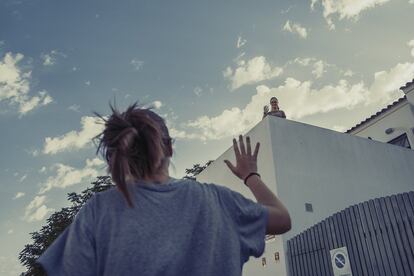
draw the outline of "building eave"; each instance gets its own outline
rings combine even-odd
[[[373,120],[386,113],[394,107],[406,101],[408,101],[407,100],[406,96],[404,96],[395,101],[391,104],[382,109],[376,113],[362,121],[356,125],[346,131],[345,133],[350,133],[355,130],[372,121]]]

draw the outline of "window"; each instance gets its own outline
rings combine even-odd
[[[311,203],[305,203],[305,208],[306,212],[313,212],[313,207]]]
[[[388,142],[387,143],[395,145],[404,147],[410,149],[411,149],[410,142],[409,144],[408,138],[406,134],[406,133],[403,134],[395,138]]]
[[[275,252],[274,254],[274,258],[277,263],[280,259],[279,252]]]

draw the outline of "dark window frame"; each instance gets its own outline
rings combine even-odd
[[[387,142],[388,144],[392,144],[398,146],[400,146],[406,148],[411,149],[411,146],[406,133],[404,133],[400,135]]]

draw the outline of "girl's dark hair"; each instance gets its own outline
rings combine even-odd
[[[101,152],[108,165],[108,171],[118,188],[125,197],[129,206],[134,207],[126,183],[154,175],[164,165],[165,157],[170,157],[171,139],[164,120],[158,115],[148,108],[140,108],[137,102],[128,107],[126,111],[121,113],[115,107],[110,104],[112,114],[108,119],[95,112],[95,114],[103,120],[105,124],[103,132],[94,138],[98,139],[97,153]]]

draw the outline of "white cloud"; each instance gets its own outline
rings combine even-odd
[[[14,230],[13,229],[9,229],[7,233],[8,234],[13,234],[14,232]]]
[[[351,70],[347,70],[344,72],[344,76],[348,77],[352,77],[354,74],[355,73]]]
[[[92,139],[97,135],[103,130],[104,126],[98,117],[83,116],[81,119],[81,130],[77,131],[73,130],[62,135],[57,137],[46,137],[43,149],[43,154],[54,154],[72,149],[81,149],[91,145]]]
[[[267,62],[265,57],[261,56],[257,56],[247,61],[242,60],[238,63],[238,67],[234,69],[227,67],[223,74],[225,78],[231,81],[231,88],[232,90],[242,87],[240,86],[256,83],[264,80],[268,80],[274,78],[278,76],[282,73],[283,69],[279,67],[273,67]]]
[[[7,53],[1,61],[0,59],[0,100],[6,100],[10,99],[14,102],[18,102],[21,97],[29,92],[29,81],[31,72],[22,72],[18,65],[18,63],[25,57],[21,54],[14,55],[11,53]]]
[[[69,105],[68,110],[71,110],[75,112],[80,112],[80,105],[74,104],[70,106]]]
[[[47,168],[44,166],[38,171],[41,173],[42,173],[46,172]]]
[[[91,84],[91,81],[87,80],[86,82],[85,80],[85,85],[88,86],[92,85]]]
[[[30,111],[41,106],[45,106],[53,101],[52,97],[45,91],[40,91],[37,96],[30,97],[28,94],[30,89],[30,83],[31,71],[22,71],[18,64],[21,62],[24,57],[22,54],[13,55],[12,53],[6,53],[2,61],[0,59],[0,102],[5,101],[9,103],[9,105],[18,105],[20,115],[22,116],[26,114]]]
[[[286,14],[295,6],[290,6],[285,10],[282,9],[281,11],[281,14]]]
[[[323,68],[325,68],[325,65],[323,61],[321,59],[313,64],[313,68],[312,73],[316,78],[319,78],[327,71]]]
[[[27,174],[26,174],[22,176],[19,180],[20,183],[24,181],[27,177]]]
[[[38,96],[34,96],[30,98],[28,98],[24,101],[21,102],[19,109],[20,115],[24,115],[30,111],[41,106],[45,106],[52,102],[53,102],[53,98],[49,95],[48,95],[47,91],[43,90],[38,93]]]
[[[409,2],[408,0],[409,4],[414,4],[414,0],[409,0]]]
[[[239,63],[245,55],[246,54],[245,52],[241,52],[237,57],[233,59],[234,62],[238,64],[239,64]]]
[[[28,153],[35,157],[39,155],[39,150],[37,149],[33,149],[35,150],[29,150]]]
[[[238,49],[244,46],[247,42],[248,41],[244,39],[240,36],[239,36],[237,41],[236,46]]]
[[[358,19],[359,14],[363,11],[369,9],[382,5],[391,0],[321,0],[323,8],[323,14],[331,30],[336,28],[333,22],[332,15],[338,14],[340,20],[345,19]],[[311,8],[313,9],[315,4],[320,0],[311,0]]]
[[[162,106],[163,105],[161,101],[157,100],[153,102],[152,101],[152,106],[156,109],[160,109]]]
[[[53,212],[53,209],[49,208],[47,208],[46,204],[45,206],[46,196],[42,195],[44,196],[35,196],[35,198],[30,202],[28,206],[26,206],[25,211],[24,219],[28,222],[40,221],[44,219],[50,212]]]
[[[143,108],[147,108],[160,109],[163,105],[161,101],[157,100],[154,101],[148,104],[143,105]],[[126,97],[127,99],[130,95],[128,94],[127,93],[128,97]]]
[[[414,39],[412,40],[410,40],[407,44],[410,48],[411,46],[411,54],[414,58]],[[414,0],[413,0],[413,4],[414,2]]]
[[[200,139],[200,136],[194,133],[188,133],[187,131],[183,130],[179,130],[173,127],[169,127],[169,133],[172,138],[179,139]]]
[[[374,73],[374,81],[370,88],[370,92],[372,93],[373,97],[377,99],[382,105],[389,103],[394,99],[396,95],[400,95],[400,93],[396,91],[403,85],[413,79],[414,71],[414,63],[400,63],[395,66],[387,71],[382,71]]]
[[[17,199],[22,197],[26,194],[23,192],[20,192],[16,193],[15,197],[12,199]]]
[[[203,89],[201,87],[197,86],[193,89],[194,94],[199,97],[202,95]]]
[[[48,177],[47,181],[43,184],[38,194],[43,194],[53,188],[61,188],[61,189],[78,184],[91,179],[99,175],[99,173],[102,173],[102,168],[105,162],[98,158],[88,159],[87,158],[85,167],[79,169],[59,163],[54,165],[51,169],[55,175]]]
[[[45,53],[41,54],[41,58],[44,66],[52,66],[56,64],[58,56],[65,57],[66,57],[66,55],[62,53],[57,51],[58,50],[53,50],[48,53]]]
[[[22,272],[28,270],[24,267],[23,267],[16,257],[12,252],[8,252],[4,251],[3,252],[2,254],[8,254],[8,256],[0,256],[0,275],[21,275]]]
[[[42,54],[41,59],[42,57],[43,63],[43,65],[46,66],[51,66],[55,64],[56,62],[56,58],[50,54]]]
[[[287,78],[283,84],[273,88],[263,85],[257,86],[257,91],[256,95],[252,96],[251,100],[244,108],[234,107],[226,109],[220,114],[212,117],[206,116],[202,116],[194,120],[188,122],[184,127],[183,133],[180,133],[184,138],[206,140],[215,140],[240,134],[245,132],[256,124],[261,120],[263,105],[267,104],[271,96],[276,96],[279,100],[281,109],[285,111],[288,119],[299,120],[307,116],[317,114],[330,112],[335,110],[344,109],[350,110],[360,107],[381,108],[396,99],[402,96],[402,92],[398,90],[400,86],[411,80],[414,73],[414,63],[401,63],[386,71],[381,71],[374,74],[374,80],[368,87],[363,81],[351,83],[346,80],[340,80],[335,84],[329,84],[319,88],[314,88],[311,81],[302,81],[292,78]]]
[[[133,66],[134,70],[138,71],[142,69],[144,65],[144,61],[139,60],[135,59],[132,59],[130,62],[131,65]]]
[[[302,66],[308,66],[312,64],[312,70],[311,72],[315,77],[317,79],[323,76],[323,74],[327,72],[326,69],[328,67],[332,67],[337,68],[337,66],[328,63],[322,60],[317,60],[316,58],[310,57],[302,58],[298,57],[293,60],[294,61],[290,61],[286,64],[291,64],[293,63],[298,64]]]
[[[315,10],[314,9],[315,4],[320,0],[311,0],[311,10]]]
[[[295,59],[293,62],[297,63],[303,66],[307,66],[309,65],[311,61],[316,60],[313,58],[298,58],[300,57],[296,58]]]
[[[290,20],[287,20],[285,24],[282,29],[291,33],[295,33],[299,35],[302,38],[306,38],[307,36],[307,32],[306,28],[302,26],[298,23],[290,22]]]

